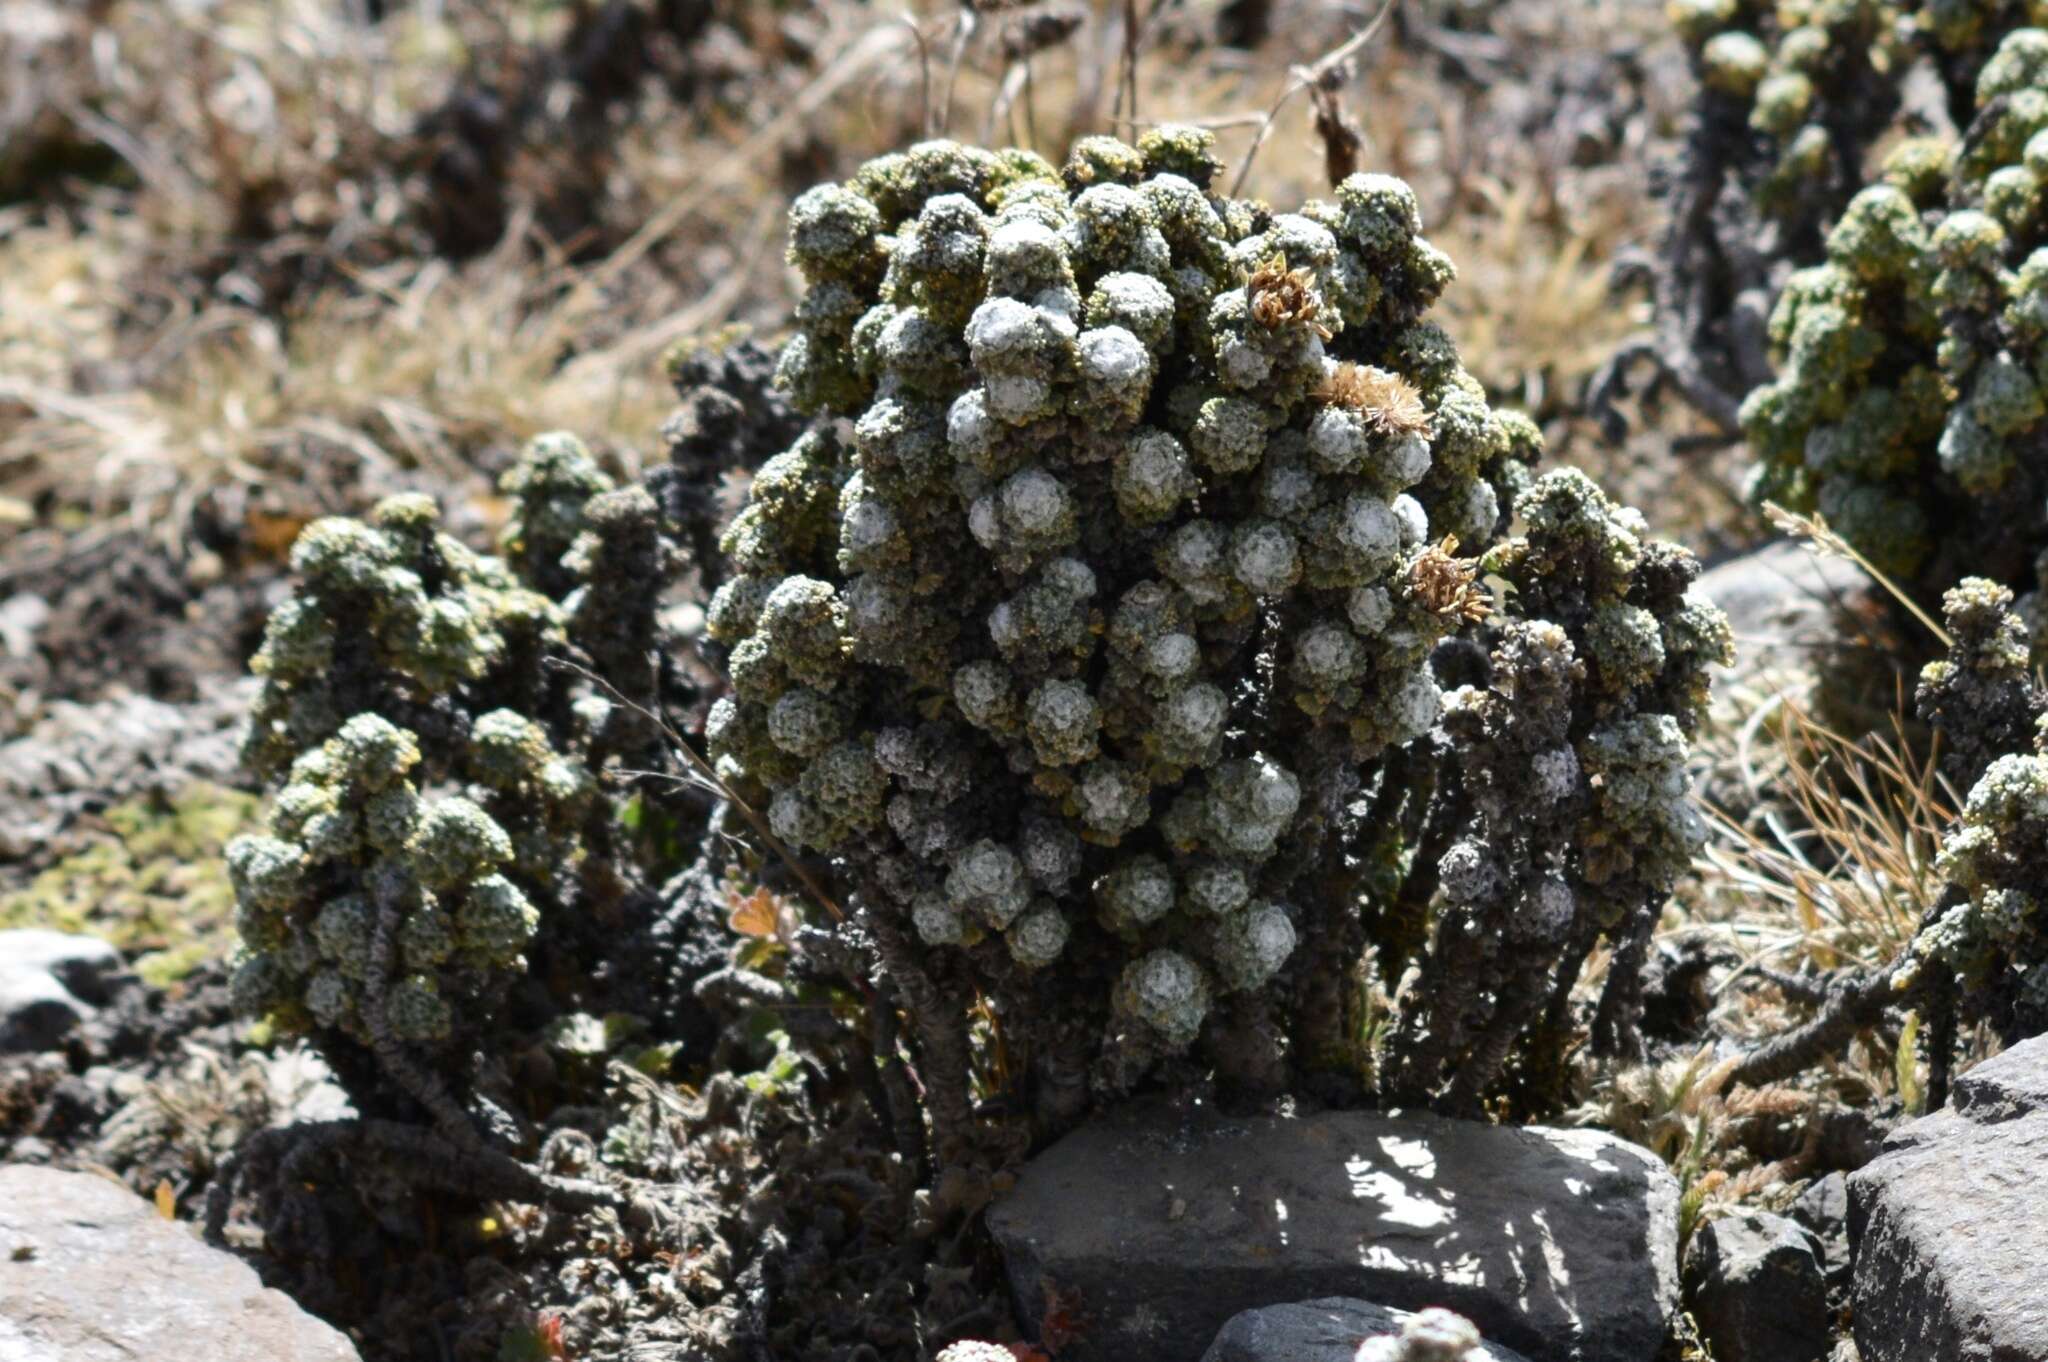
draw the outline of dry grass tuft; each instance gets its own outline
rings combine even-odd
[[[1649,1148],[1671,1166],[1681,1185],[1680,1245],[1712,1210],[1743,1203],[1807,1175],[1813,1166],[1821,1128],[1815,1117],[1826,1101],[1815,1091],[1782,1084],[1753,1089],[1730,1083],[1740,1057],[1717,1059],[1711,1043],[1688,1055],[1613,1071],[1597,1080],[1592,1099],[1570,1115],[1577,1123],[1598,1125]],[[1759,1159],[1749,1149],[1771,1127],[1804,1125],[1804,1140],[1782,1157]]]
[[[1959,801],[1940,776],[1934,745],[1912,741],[1902,697],[1891,733],[1852,738],[1821,724],[1791,695],[1781,693],[1755,710],[1722,747],[1723,760],[1734,775],[1739,814],[1722,803],[1707,806],[1717,834],[1704,855],[1701,877],[1703,917],[1722,923],[1743,954],[1744,964],[1722,987],[1789,968],[1817,971],[1886,962],[1905,946],[1942,889],[1934,863],[1940,837],[1952,821]]]

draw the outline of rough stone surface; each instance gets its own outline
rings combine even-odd
[[[1713,566],[1702,575],[1696,589],[1724,610],[1736,642],[1737,658],[1732,671],[1737,678],[1759,680],[1774,674],[1810,672],[1815,649],[1838,641],[1839,631],[1830,617],[1837,604],[1869,589],[1869,581],[1853,563],[1817,555],[1798,542],[1778,541]]]
[[[1677,1303],[1677,1182],[1653,1154],[1595,1131],[1494,1127],[1425,1115],[1358,1112],[1235,1120],[1143,1106],[1077,1130],[1038,1158],[988,1215],[1024,1319],[1044,1320],[1050,1307],[1080,1331],[1061,1361],[1178,1362],[1199,1354],[1231,1315],[1320,1295],[1355,1297],[1402,1309],[1442,1306],[1467,1316],[1487,1337],[1540,1362],[1640,1362],[1656,1353]]]
[[[0,1166],[0,1357],[10,1362],[118,1362],[203,1356],[210,1362],[357,1362],[359,1354],[344,1335],[304,1312],[282,1293],[262,1287],[254,1271],[238,1258],[203,1244],[189,1227],[164,1220],[143,1200],[103,1177],[39,1168]]]
[[[259,682],[257,677],[204,678],[192,703],[174,704],[143,695],[121,694],[88,703],[56,701],[28,732],[0,741],[0,861],[35,860],[66,843],[81,813],[145,792],[174,790],[196,778],[231,783],[240,778],[239,731]]]
[[[1905,1125],[1888,1140],[1878,1158],[1849,1178],[1851,1238],[1856,1245],[1854,1273],[1855,1338],[1864,1362],[2031,1362],[2048,1357],[2048,1220],[2040,1213],[2044,1173],[2048,1168],[2048,1036],[2015,1046],[1956,1080],[1952,1107]]]
[[[121,970],[121,958],[111,945],[96,938],[37,929],[0,931],[0,1054],[47,1049],[107,999],[110,982]]]
[[[1412,1312],[1391,1309],[1359,1300],[1340,1297],[1264,1307],[1240,1313],[1227,1321],[1201,1362],[1354,1362],[1362,1340],[1397,1332]],[[1481,1354],[1491,1362],[1525,1362],[1521,1355],[1489,1342],[1481,1343]]]
[[[1815,1362],[1830,1351],[1831,1331],[1821,1245],[1807,1229],[1787,1217],[1752,1212],[1707,1222],[1696,1230],[1686,1250],[1683,1275],[1688,1305],[1717,1362]]]
[[[2039,1038],[2017,1045],[1954,1079],[1951,1104],[1957,1112],[1977,1124],[1989,1125],[2048,1111],[2048,1044]]]
[[[1851,1254],[1848,1233],[1849,1202],[1846,1174],[1836,1171],[1816,1180],[1805,1189],[1791,1208],[1791,1217],[1811,1232],[1820,1246],[1831,1306],[1846,1305],[1851,1278]]]

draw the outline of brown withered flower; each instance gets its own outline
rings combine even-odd
[[[1372,366],[1345,361],[1339,364],[1318,390],[1317,397],[1327,404],[1344,406],[1361,412],[1375,432],[1391,436],[1415,433],[1426,437],[1431,433],[1429,413],[1417,388],[1400,375]]]
[[[1296,324],[1309,326],[1325,341],[1334,333],[1317,319],[1319,307],[1312,287],[1313,275],[1308,269],[1289,270],[1284,254],[1275,254],[1250,274],[1246,285],[1252,321],[1268,330]]]
[[[1410,583],[1416,599],[1438,616],[1476,623],[1485,620],[1491,614],[1492,602],[1485,588],[1477,583],[1478,559],[1456,557],[1458,541],[1455,535],[1448,535],[1439,544],[1424,548],[1411,566]]]

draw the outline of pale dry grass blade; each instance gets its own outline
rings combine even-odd
[[[1702,857],[1701,888],[1709,914],[1737,944],[1744,962],[1719,985],[1723,994],[1754,976],[1797,965],[1823,972],[1847,965],[1873,966],[1897,957],[1943,889],[1935,855],[1957,807],[1955,794],[1940,777],[1935,750],[1915,750],[1901,705],[1892,733],[1850,737],[1825,726],[1791,697],[1780,695],[1743,726],[1734,751],[1749,811],[1707,804],[1715,835]]]

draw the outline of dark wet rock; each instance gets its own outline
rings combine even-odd
[[[1347,1298],[1327,1298],[1313,1301],[1264,1307],[1240,1313],[1227,1322],[1203,1357],[1201,1362],[1355,1362],[1361,1343],[1368,1338],[1396,1333],[1414,1314]],[[1493,1362],[1524,1362],[1520,1354],[1484,1341],[1474,1356]]]
[[[1640,1362],[1656,1353],[1677,1303],[1677,1182],[1653,1154],[1596,1131],[1496,1127],[1420,1114],[1333,1112],[1310,1117],[1229,1119],[1147,1106],[1083,1127],[1037,1158],[989,1215],[1023,1320],[1063,1317],[1079,1338],[1061,1351],[1062,1361],[1186,1362],[1240,1311],[1325,1295],[1351,1297],[1411,1311],[1438,1305],[1465,1315],[1489,1338],[1538,1362]]]
[[[98,938],[40,929],[0,931],[0,1054],[47,1050],[108,1001],[113,980],[121,972],[122,959],[112,946]]]
[[[123,1362],[202,1355],[217,1362],[357,1362],[358,1352],[344,1335],[305,1312],[280,1292],[263,1288],[254,1270],[233,1255],[205,1245],[189,1226],[166,1220],[148,1203],[107,1178],[18,1165],[0,1167],[0,1358],[84,1362]]]
[[[1855,1340],[1865,1362],[2027,1362],[2048,1357],[2048,1223],[2039,1212],[2043,1170],[2048,1168],[2048,1036],[2017,1045],[1956,1080],[1952,1107],[1912,1122],[1896,1131],[1873,1162],[1849,1178],[1851,1239],[1855,1243],[1854,1288]]]
[[[1715,1362],[1814,1362],[1829,1352],[1831,1334],[1822,1246],[1810,1231],[1790,1218],[1764,1213],[1749,1213],[1707,1222],[1695,1231],[1683,1261],[1686,1299],[1694,1321],[1711,1346]]]

